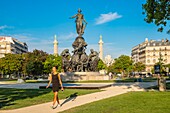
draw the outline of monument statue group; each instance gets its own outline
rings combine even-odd
[[[84,15],[80,13],[82,12],[81,9],[78,9],[78,13],[69,19],[76,18],[75,22],[76,24],[76,30],[78,35],[72,45],[72,47],[75,49],[71,52],[73,53],[72,57],[68,49],[63,50],[61,54],[62,58],[62,63],[64,71],[65,72],[69,71],[78,72],[88,72],[92,71],[94,72],[98,71],[97,68],[98,63],[99,59],[98,52],[97,52],[92,49],[90,49],[90,53],[91,52],[88,56],[85,51],[87,46],[87,44],[82,36],[86,27],[87,23],[84,18]]]

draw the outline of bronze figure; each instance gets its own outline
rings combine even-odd
[[[86,20],[84,19],[84,15],[80,13],[82,12],[80,8],[78,10],[78,13],[75,15],[71,17],[70,18],[70,19],[75,18],[76,18],[76,22],[75,20],[76,24],[77,35],[78,34],[80,36],[82,36],[84,33],[85,28],[87,24]],[[84,23],[85,23],[85,24],[84,25]]]
[[[71,56],[68,49],[63,50],[61,54],[62,58],[62,63],[64,71],[65,72],[69,71],[70,68],[73,72],[83,72],[94,71],[92,72],[98,71],[97,67],[99,59],[98,54],[97,52],[92,49],[90,50],[91,52],[89,56],[85,52],[87,44],[82,36],[84,33],[85,28],[87,24],[87,23],[84,18],[83,14],[81,14],[81,9],[78,9],[78,14],[75,15],[69,18],[76,18],[76,28],[78,36],[73,43],[72,46],[74,50],[72,51],[73,53],[73,55]]]

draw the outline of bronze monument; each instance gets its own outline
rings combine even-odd
[[[85,28],[87,24],[87,23],[84,18],[84,16],[85,15],[81,14],[81,9],[78,9],[78,14],[75,15],[69,18],[76,18],[76,30],[78,35],[72,45],[72,47],[75,49],[71,52],[73,52],[73,55],[71,56],[68,49],[63,50],[62,54],[61,52],[62,59],[62,63],[64,71],[66,72],[70,70],[72,70],[74,72],[83,72],[94,71],[92,72],[98,71],[97,68],[98,62],[99,60],[98,53],[92,49],[90,55],[88,56],[85,51],[86,49],[87,44],[82,36],[84,33]]]
[[[85,28],[87,24],[87,23],[84,18],[84,15],[80,13],[82,12],[80,8],[78,10],[78,14],[74,15],[75,16],[70,17],[70,19],[75,18],[76,18],[76,22],[75,20],[76,24],[77,35],[78,34],[80,36],[82,36],[84,33]]]

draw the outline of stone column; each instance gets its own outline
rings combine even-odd
[[[102,61],[103,59],[103,44],[104,42],[102,40],[102,35],[100,35],[100,39],[98,45],[99,43],[99,57]]]
[[[58,36],[54,35],[54,43],[53,41],[54,45],[54,55],[57,56],[58,54],[58,44],[57,37]]]

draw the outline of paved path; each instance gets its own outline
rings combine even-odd
[[[0,84],[0,88],[9,88],[24,89],[39,89],[39,86],[47,86],[47,83],[24,83],[22,84]],[[66,87],[89,87],[89,90],[91,86],[92,88],[95,87],[100,87],[108,85],[112,85],[114,83],[63,83],[63,86]]]
[[[126,93],[130,91],[142,91],[146,90],[144,88],[152,86],[158,84],[155,82],[150,82],[146,83],[121,83],[113,84],[113,86],[108,88],[105,88],[104,91],[100,92],[98,92],[90,94],[79,96],[73,99],[74,98],[71,98],[60,100],[61,103],[65,103],[61,106],[63,107],[57,107],[57,108],[53,110],[50,106],[52,105],[52,102],[50,102],[42,104],[32,106],[18,109],[12,110],[1,110],[0,113],[56,113],[62,111],[67,110],[74,107],[89,103],[100,100],[111,97],[122,94]]]

